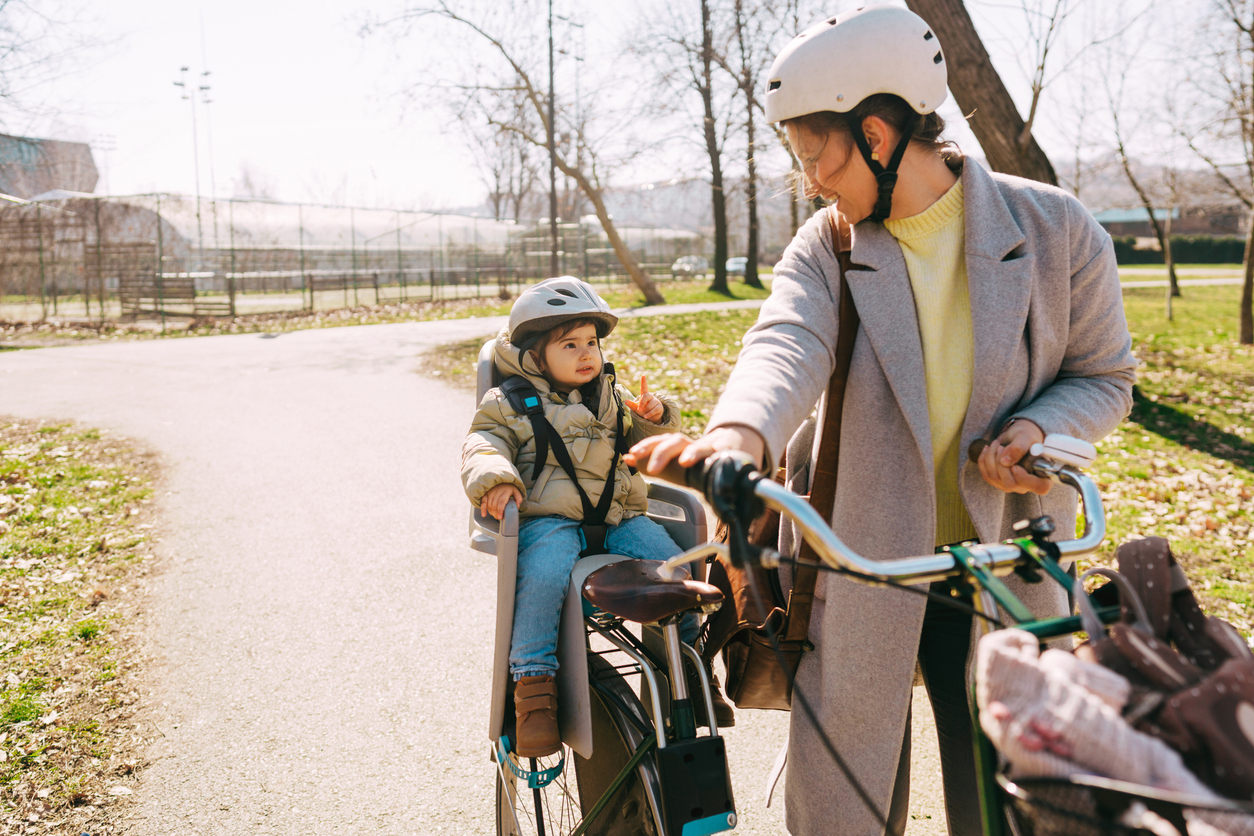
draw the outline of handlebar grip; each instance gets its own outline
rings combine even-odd
[[[968,449],[968,458],[973,463],[977,463],[980,456],[990,443],[987,439],[977,438],[971,444]],[[1017,464],[1021,466],[1030,473],[1034,473],[1033,467],[1041,457],[1033,455],[1028,451],[1020,460]]]
[[[673,459],[660,473],[653,475],[657,478],[685,487],[697,490],[702,490],[705,482],[705,473],[708,460],[703,460],[690,467],[685,467],[679,464],[677,459]]]

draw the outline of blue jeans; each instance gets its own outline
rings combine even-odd
[[[558,516],[546,516],[523,520],[519,529],[516,590],[509,670],[515,680],[523,676],[554,675],[558,667],[556,649],[561,613],[573,567],[585,545],[578,521]],[[682,552],[663,527],[642,514],[607,529],[606,552],[640,559],[663,560]],[[698,635],[697,614],[689,612],[680,621],[681,640],[691,645]]]

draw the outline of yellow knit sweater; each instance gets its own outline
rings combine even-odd
[[[961,179],[943,197],[919,215],[885,222],[886,229],[899,241],[914,293],[924,360],[937,500],[936,545],[979,538],[960,496],[957,479],[961,460],[960,437],[972,390],[974,340],[964,252],[964,212]]]

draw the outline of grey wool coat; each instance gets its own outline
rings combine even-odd
[[[1129,413],[1135,368],[1110,237],[1072,195],[1036,182],[995,174],[968,160],[963,166],[966,265],[974,330],[974,373],[961,447],[1019,415],[1044,429],[1096,442]],[[846,394],[833,528],[852,549],[874,560],[932,553],[936,502],[923,356],[911,284],[899,245],[882,225],[865,221],[854,226],[849,283],[860,318]],[[888,809],[907,717],[925,598],[898,591],[865,586],[828,574],[820,577],[809,635],[817,648],[803,660],[796,680],[834,744],[883,813]],[[772,465],[821,398],[832,370],[838,319],[838,268],[826,213],[819,212],[800,230],[775,271],[773,290],[752,330],[709,424],[753,427],[765,438]],[[792,711],[786,791],[787,824],[792,834],[878,834],[882,830],[824,749],[814,729],[799,710]],[[1074,490],[1056,485],[1046,496],[1006,494],[984,482],[976,466],[963,460],[956,475],[968,512],[983,542],[1005,539],[1015,521],[1047,513],[1055,519],[1060,538],[1075,527],[1077,500]],[[1039,616],[1062,614],[1066,597],[1056,584],[1026,585],[1011,577],[1012,589]]]

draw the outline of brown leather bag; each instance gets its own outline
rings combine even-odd
[[[1123,716],[1139,730],[1159,738],[1180,752],[1186,764],[1199,778],[1224,795],[1245,800],[1254,799],[1254,655],[1234,627],[1217,618],[1204,616],[1165,538],[1152,537],[1124,543],[1117,551],[1119,600],[1125,617],[1103,637],[1100,627],[1089,627],[1091,640],[1075,650],[1078,657],[1106,665],[1128,678],[1133,691]],[[1109,605],[1113,590],[1105,586],[1092,597]],[[1134,623],[1128,618],[1130,609],[1138,612]],[[1114,580],[1116,573],[1101,571]]]
[[[711,567],[707,580],[724,592],[724,604],[707,622],[701,652],[708,662],[721,651],[727,672],[725,687],[727,697],[739,708],[790,710],[793,679],[804,653],[812,648],[808,634],[818,571],[804,564],[820,562],[815,552],[803,542],[790,593],[785,598],[777,571],[756,566],[736,567],[720,556]],[[811,482],[810,502],[828,524],[834,504],[843,400],[859,319],[844,273],[850,268],[851,232],[847,225],[838,221],[834,210],[829,209],[829,221],[839,265],[839,324],[834,371],[830,379],[816,465]],[[780,515],[770,510],[751,525],[748,538],[754,545],[777,547]],[[758,607],[752,590],[755,585],[764,606]],[[725,540],[726,530],[720,527],[721,538]],[[776,478],[783,482],[782,467]]]

